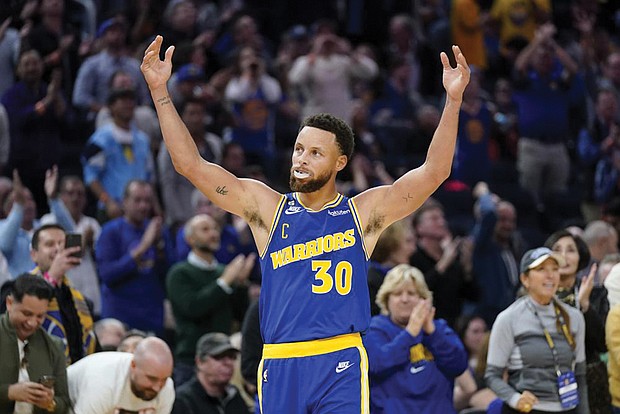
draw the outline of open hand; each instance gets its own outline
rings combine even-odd
[[[148,47],[145,52],[142,63],[140,67],[150,90],[152,91],[166,85],[171,75],[172,69],[172,57],[174,50],[174,46],[170,46],[166,51],[164,61],[161,60],[159,56],[163,40],[163,36],[157,35],[155,39]]]
[[[461,102],[463,93],[470,79],[470,70],[465,58],[458,46],[453,45],[452,50],[455,56],[457,64],[455,69],[451,67],[447,54],[445,52],[441,52],[440,56],[443,67],[443,85],[449,97],[457,102]]]

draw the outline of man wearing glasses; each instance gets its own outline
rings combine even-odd
[[[66,366],[66,359],[55,339],[45,333],[41,326],[47,312],[49,302],[53,294],[50,285],[42,278],[29,274],[24,274],[17,278],[11,292],[6,298],[7,312],[0,316],[0,386],[0,413],[42,413],[46,412],[63,413],[67,412],[70,404],[67,385]]]

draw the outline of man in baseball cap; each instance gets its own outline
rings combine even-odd
[[[223,333],[216,332],[204,334],[198,341],[196,348],[195,369],[196,373],[192,379],[182,385],[177,389],[175,402],[173,407],[172,414],[202,413],[247,413],[248,408],[238,389],[230,383],[234,372],[239,349],[232,344],[229,336]]]

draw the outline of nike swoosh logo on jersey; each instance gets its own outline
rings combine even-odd
[[[414,374],[418,373],[424,370],[425,368],[425,366],[421,366],[419,367],[411,367],[410,370],[411,373]]]
[[[294,206],[290,206],[292,207],[288,207],[284,212],[286,215],[290,215],[299,213],[304,210],[303,209],[302,207]]]
[[[340,373],[346,370],[355,364],[351,363],[349,362],[351,361],[342,361],[344,362],[339,362],[338,365],[335,370],[336,370],[336,373]]]

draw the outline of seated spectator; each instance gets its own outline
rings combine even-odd
[[[429,199],[413,214],[413,226],[418,240],[416,252],[410,257],[410,264],[423,272],[425,281],[434,295],[434,304],[437,310],[437,316],[448,321],[449,326],[453,326],[456,319],[461,313],[463,304],[465,299],[475,300],[477,292],[471,273],[471,240],[458,237],[453,237],[445,217],[443,206],[433,199]]]
[[[116,351],[126,333],[126,329],[123,323],[116,319],[112,318],[106,318],[100,320],[95,323],[94,328],[95,333],[100,346],[101,346],[102,351]]]
[[[504,402],[502,413],[530,412],[535,413],[561,412],[582,414],[589,413],[585,355],[585,321],[580,311],[554,298],[560,282],[560,269],[565,263],[563,257],[543,246],[526,252],[520,263],[520,279],[527,293],[498,315],[491,332],[485,379],[490,389]],[[504,379],[504,371],[508,371],[508,381]],[[562,390],[557,389],[561,383]]]
[[[434,320],[435,309],[432,305],[432,296],[420,271],[406,264],[402,264],[395,267],[388,272],[378,293],[376,302],[381,307],[381,314],[372,318],[365,344],[368,352],[371,383],[371,411],[378,414],[405,413],[456,413],[453,404],[454,379],[467,369],[467,355],[463,345],[456,334],[447,324],[445,320]]]
[[[457,321],[455,329],[464,346],[469,358],[469,367],[472,371],[476,369],[488,331],[487,325],[483,318],[475,314],[469,315],[462,315]]]
[[[42,277],[52,286],[54,295],[50,303],[43,325],[44,329],[50,334],[58,337],[62,340],[65,353],[68,363],[76,362],[85,356],[95,352],[97,345],[92,314],[92,308],[82,293],[71,285],[66,273],[80,264],[80,258],[72,255],[80,251],[81,247],[73,247],[65,248],[65,231],[59,225],[50,224],[39,227],[33,234],[31,256],[36,266],[30,273]]]
[[[102,284],[102,318],[113,317],[125,323],[130,327],[162,334],[164,326],[165,277],[171,257],[171,243],[166,230],[162,226],[162,218],[157,216],[151,218],[154,196],[152,185],[146,181],[131,180],[125,188],[123,204],[124,215],[104,224],[96,246],[97,255],[96,259]]]
[[[170,413],[175,398],[173,381],[170,377],[172,373],[173,359],[168,345],[159,338],[152,337],[141,340],[133,354],[124,352],[103,352],[92,355],[70,366],[67,370],[68,383],[72,406],[75,413],[100,413],[147,412],[159,414]]]
[[[7,300],[7,313],[0,316],[0,353],[2,357],[0,377],[0,411],[4,413],[44,412],[65,413],[71,407],[67,385],[66,360],[54,338],[49,336],[41,326],[53,295],[51,287],[39,277],[26,274],[17,279]],[[45,375],[56,377],[53,389],[38,382]]]
[[[140,341],[148,337],[148,335],[144,332],[136,329],[128,330],[121,340],[116,350],[119,352],[125,352],[134,353],[135,349]]]
[[[416,251],[416,237],[409,220],[405,219],[394,223],[387,228],[379,237],[375,248],[372,254],[368,272],[368,280],[372,316],[380,314],[380,309],[375,300],[378,292],[384,280],[386,273],[395,266],[401,264],[409,264],[410,256]]]
[[[154,179],[154,166],[148,137],[132,123],[136,101],[136,95],[135,90],[130,89],[112,90],[107,101],[113,121],[98,128],[88,141],[83,151],[82,158],[84,181],[98,200],[99,218],[101,222],[118,217],[123,213],[120,206],[123,196],[122,191],[130,180],[136,179],[150,181]]]
[[[234,372],[235,362],[240,351],[232,345],[228,336],[218,332],[204,334],[197,342],[195,354],[195,374],[190,381],[178,388],[172,414],[248,414],[248,408],[238,389],[230,383]]]
[[[613,253],[604,256],[604,257],[600,262],[598,266],[598,273],[597,271],[598,283],[604,286],[604,283],[607,277],[610,273],[615,264],[620,263],[620,253]]]
[[[218,332],[231,333],[234,319],[241,323],[248,304],[247,280],[254,263],[255,255],[237,256],[226,266],[218,262],[214,255],[218,251],[220,242],[220,228],[213,218],[205,214],[199,214],[190,219],[185,226],[185,236],[191,250],[186,260],[176,264],[168,273],[166,285],[176,322],[176,338],[174,379],[177,386],[191,378],[193,370],[193,355],[197,340],[207,332]]]

